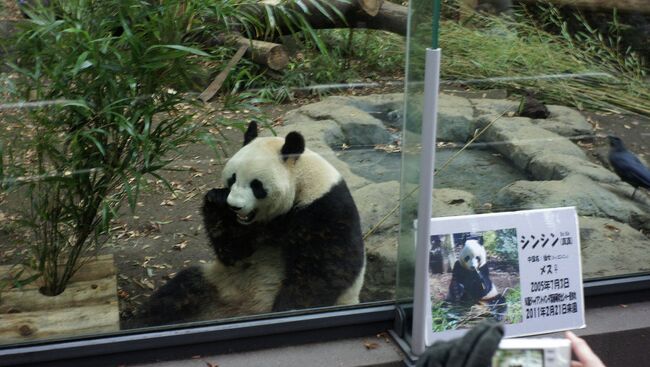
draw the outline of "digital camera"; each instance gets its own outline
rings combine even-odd
[[[499,347],[492,360],[492,367],[569,367],[571,360],[571,343],[568,339],[558,338],[528,338],[526,339],[503,339],[500,343]]]

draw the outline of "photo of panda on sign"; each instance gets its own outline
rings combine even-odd
[[[431,236],[431,246],[429,266],[429,279],[433,319],[433,328],[435,332],[462,328],[468,328],[481,321],[488,318],[508,324],[521,323],[521,297],[516,228],[509,228],[479,232],[470,232]]]

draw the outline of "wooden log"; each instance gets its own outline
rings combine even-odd
[[[407,32],[408,16],[408,8],[404,6],[390,2],[384,2],[373,17],[361,8],[359,4],[350,2],[347,3],[335,2],[337,9],[345,17],[341,18],[334,15],[327,17],[318,11],[307,13],[304,15],[307,21],[313,29],[357,28],[362,28],[388,31],[394,33],[405,36]],[[282,34],[288,34],[292,31],[286,27],[279,26],[279,29]]]
[[[568,6],[585,9],[599,9],[610,10],[614,8],[623,11],[633,12],[650,13],[650,1],[646,0],[550,0],[551,3],[562,6]],[[538,0],[517,0],[517,2],[525,4],[535,4],[539,2]]]
[[[356,28],[365,28],[381,30],[385,30],[402,35],[406,35],[408,8],[391,2],[380,0],[366,0],[348,1],[334,0],[329,2],[327,6],[321,6],[328,12],[325,14],[310,2],[304,2],[305,7],[303,8],[294,4],[294,10],[302,14],[313,29]],[[295,30],[284,24],[277,24],[277,31],[282,35],[290,34]],[[262,18],[264,9],[260,6],[259,15]],[[269,6],[274,6],[270,3],[266,2],[262,5]],[[335,7],[337,12],[331,11],[330,7]]]
[[[246,55],[248,57],[256,63],[261,65],[265,65],[274,70],[282,70],[288,65],[289,59],[289,53],[285,46],[275,43],[257,40],[250,40],[244,37],[236,36],[235,41],[240,47],[247,46]]]
[[[10,343],[61,337],[68,337],[108,332],[119,330],[119,315],[115,269],[112,255],[104,255],[87,261],[72,278],[65,291],[56,296],[46,296],[40,293],[39,289],[41,282],[37,280],[19,289],[3,290],[0,299],[0,340]],[[15,274],[21,268],[9,266],[0,266],[0,274]],[[32,275],[26,270],[20,275],[23,279]]]
[[[383,0],[358,0],[359,7],[367,14],[370,16],[376,16],[378,13],[384,2]]]
[[[348,21],[358,28],[363,28],[387,31],[401,35],[406,36],[407,32],[408,16],[408,8],[404,6],[390,2],[385,2],[375,17],[360,16],[356,19],[351,19]]]
[[[280,44],[258,40],[252,40],[235,33],[226,35],[222,34],[203,41],[201,42],[209,46],[231,44],[240,48],[246,45],[246,56],[253,61],[258,64],[266,66],[273,70],[281,70],[285,68],[289,61],[289,52],[285,46]]]

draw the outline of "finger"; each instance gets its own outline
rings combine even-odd
[[[571,361],[571,365],[569,366],[574,367],[584,367],[584,366],[581,362],[575,361]]]
[[[599,358],[591,349],[585,340],[576,336],[575,334],[568,330],[565,334],[567,338],[571,341],[572,345],[572,349],[579,361],[587,365],[592,366],[604,366]]]

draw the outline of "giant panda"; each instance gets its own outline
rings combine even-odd
[[[291,132],[285,137],[257,137],[257,123],[251,121],[244,135],[244,145],[226,164],[222,172],[223,188],[210,189],[204,197],[202,212],[207,235],[217,258],[211,263],[184,269],[151,296],[138,316],[141,322],[148,325],[183,322],[336,305],[358,304],[365,271],[365,256],[358,211],[348,188],[340,173],[321,156],[306,148],[303,136],[297,132]]]
[[[469,305],[482,304],[488,305],[493,315],[498,321],[502,320],[507,310],[507,305],[504,297],[499,293],[497,288],[492,281],[490,277],[490,269],[487,262],[487,252],[482,242],[482,238],[470,237],[465,240],[463,247],[460,252],[459,258],[454,264],[452,272],[452,276],[446,301],[455,304]]]

